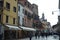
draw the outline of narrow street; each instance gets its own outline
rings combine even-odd
[[[35,1],[31,0],[0,0],[0,40],[60,40],[60,0],[59,1],[57,0],[36,0],[38,1],[34,0]]]

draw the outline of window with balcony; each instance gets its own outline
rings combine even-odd
[[[10,3],[6,2],[6,7],[9,11],[10,9]]]

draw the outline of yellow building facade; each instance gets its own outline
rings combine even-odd
[[[2,22],[5,26],[4,26],[4,39],[7,39],[11,37],[11,38],[14,38],[15,39],[15,38],[19,38],[17,36],[18,35],[18,30],[17,30],[18,29],[18,0],[5,0],[3,1],[3,13],[2,13]],[[12,33],[12,35],[10,35],[10,32]],[[14,37],[12,37],[12,35],[14,35]],[[11,36],[9,37],[9,35]],[[7,27],[6,27],[7,26]],[[9,27],[10,27],[10,28]],[[15,28],[15,29],[14,29]],[[17,30],[17,31],[16,30]],[[15,34],[15,35],[14,34]],[[16,35],[17,34],[17,35]]]
[[[6,24],[13,25],[17,25],[18,21],[18,8],[17,1],[19,0],[4,0],[3,11],[3,23]]]

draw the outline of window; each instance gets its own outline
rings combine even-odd
[[[25,2],[25,5],[27,5],[27,2]]]
[[[1,20],[1,14],[0,16],[0,22]]]
[[[22,26],[24,26],[24,18],[21,19],[23,19],[22,22]]]
[[[13,18],[13,24],[15,24],[15,18]]]
[[[24,10],[23,8],[23,12],[24,14]]]
[[[6,3],[6,8],[9,9],[10,9],[10,5],[7,1]]]
[[[8,23],[8,16],[6,16],[6,23]]]
[[[18,11],[20,11],[20,6],[18,6]]]
[[[15,1],[16,1],[17,0],[15,0]]]
[[[18,16],[19,21],[20,21],[20,17]]]
[[[28,8],[30,6],[28,3]]]
[[[16,12],[16,7],[13,7],[13,11]]]
[[[0,2],[0,8],[4,7],[3,6],[2,4],[4,3],[1,1]]]
[[[32,18],[31,13],[28,13],[27,18],[30,19]]]
[[[20,17],[18,15],[18,24],[20,24]]]
[[[25,15],[27,15],[27,11],[25,9]]]

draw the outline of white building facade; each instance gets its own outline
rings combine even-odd
[[[29,13],[31,11],[27,9],[23,4],[19,3],[18,4],[18,21],[20,25],[18,26],[25,31],[35,31],[37,30],[33,28],[29,28],[29,25],[28,27],[24,26],[25,24],[25,18],[24,20],[25,16],[25,13],[24,15],[26,9]],[[31,22],[28,22],[31,23],[31,25],[29,24],[31,27],[32,24],[32,19]],[[31,13],[33,13],[32,11]],[[27,25],[28,25],[28,24],[27,23]]]
[[[19,2],[18,7],[18,15],[19,19],[18,17],[19,21],[19,23],[22,27],[24,20],[24,9],[23,4],[22,6]]]

